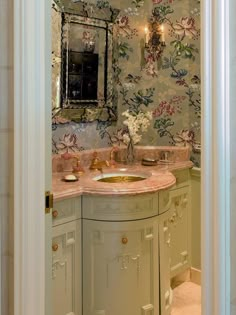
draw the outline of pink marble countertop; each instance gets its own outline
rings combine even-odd
[[[78,181],[74,182],[65,182],[63,179],[64,176],[72,173],[65,172],[53,173],[52,184],[52,188],[55,201],[78,196],[83,194],[106,195],[113,195],[117,196],[122,195],[134,195],[146,193],[156,192],[160,190],[166,189],[174,185],[176,181],[175,177],[172,173],[172,171],[192,168],[194,164],[190,161],[179,161],[171,164],[152,166],[142,166],[140,162],[133,165],[126,165],[118,164],[113,168],[103,168],[103,174],[120,172],[121,173],[130,172],[137,175],[140,173],[148,177],[144,180],[135,182],[123,183],[113,183],[99,182],[93,179],[102,173],[99,171],[91,171],[87,168],[85,168],[85,173],[80,176]]]

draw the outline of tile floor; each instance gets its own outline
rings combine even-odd
[[[173,302],[171,315],[201,315],[201,287],[198,285],[194,283],[190,282],[185,282],[180,285],[174,289],[173,296]]]

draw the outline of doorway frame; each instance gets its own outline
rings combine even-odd
[[[201,71],[202,83],[201,90],[202,100],[201,141],[202,145],[201,168],[201,240],[202,272],[202,315],[230,315],[231,308],[230,303],[231,298],[230,281],[230,217],[231,163],[230,132],[231,128],[230,121],[230,115],[232,111],[230,77],[232,75],[230,69],[230,59],[233,57],[230,54],[230,38],[233,34],[230,31],[230,8],[233,4],[233,0],[206,0],[201,2]]]
[[[51,100],[49,88],[46,84],[50,83],[49,62],[50,32],[49,5],[50,1],[26,0],[14,0],[14,94],[15,98],[14,107],[14,216],[15,220],[14,231],[15,248],[14,253],[14,275],[15,279],[14,296],[14,315],[40,315],[45,314],[44,307],[46,302],[45,293],[45,224],[44,201],[46,164],[45,166],[46,129],[47,123],[45,116],[48,106],[41,106]],[[229,5],[232,0],[202,0],[201,4],[202,30],[201,48],[202,60],[202,102],[203,106],[202,131],[202,205],[202,315],[230,315],[230,247],[230,205],[229,201],[230,195],[230,159],[229,144],[230,128],[229,124],[230,106],[229,91],[227,85],[229,81]]]
[[[45,212],[45,191],[51,189],[51,77],[51,3],[47,0],[13,0],[14,6],[14,113],[14,315],[51,315],[50,308],[50,290],[46,284],[47,275],[51,269],[51,263],[50,259],[46,262],[45,250],[51,249],[51,239],[47,242],[46,226],[47,222]]]

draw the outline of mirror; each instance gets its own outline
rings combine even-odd
[[[59,115],[68,120],[79,122],[90,122],[95,120],[104,121],[111,121],[117,119],[116,107],[116,93],[113,83],[113,69],[112,65],[113,57],[113,25],[119,11],[109,6],[99,8],[97,5],[87,3],[76,0],[53,0],[52,11],[52,98],[53,116]]]

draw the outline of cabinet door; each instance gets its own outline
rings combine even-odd
[[[53,238],[52,241],[52,270],[53,302],[53,315],[82,315],[81,308],[82,310],[81,293],[81,220],[77,220],[75,221],[57,226],[52,229]]]
[[[158,220],[151,219],[129,222],[107,222],[83,220],[83,315],[159,315],[159,267],[158,258],[159,254],[158,245]]]
[[[190,267],[191,263],[191,241],[190,226],[191,228],[190,219],[190,202],[189,187],[182,188],[171,191],[171,209],[173,210],[173,214],[170,219],[171,225],[171,277],[173,277]]]
[[[160,218],[159,229],[159,237],[160,259],[160,288],[161,310],[161,315],[170,315],[171,313],[172,296],[172,292],[170,284],[170,260],[171,262],[170,253],[171,236],[170,229],[170,216],[169,212],[167,216],[166,214],[161,220]]]

